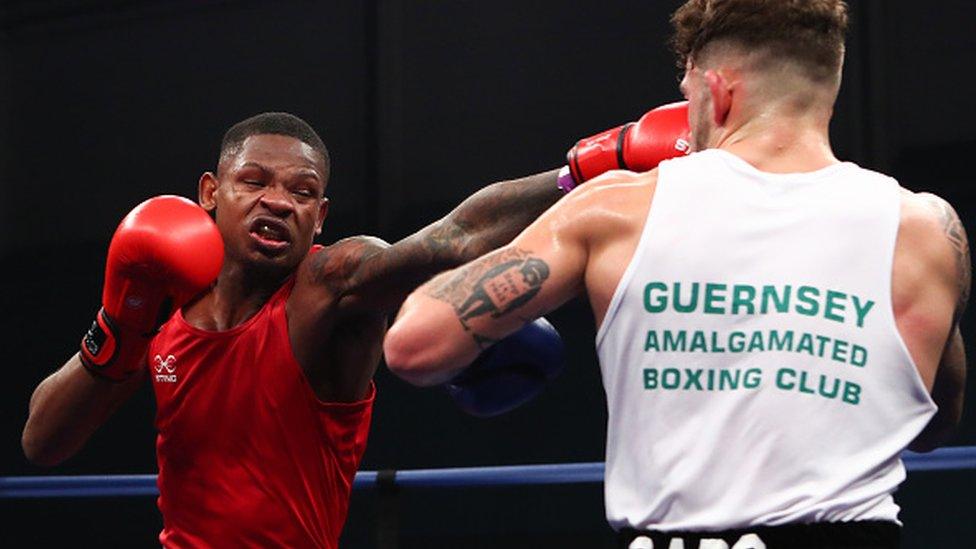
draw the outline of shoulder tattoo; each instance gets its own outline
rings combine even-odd
[[[349,285],[352,278],[363,269],[368,259],[373,257],[388,246],[379,239],[367,237],[351,237],[342,240],[323,249],[314,254],[308,263],[313,279],[318,283],[338,289],[344,289]]]
[[[930,207],[936,212],[945,235],[956,255],[957,277],[959,287],[959,296],[956,309],[956,321],[960,317],[967,306],[970,294],[971,278],[971,257],[966,232],[957,213],[948,202],[934,195],[927,195],[926,199]]]

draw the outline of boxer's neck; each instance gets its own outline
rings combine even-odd
[[[791,173],[812,172],[839,162],[831,149],[827,126],[829,119],[825,120],[819,116],[773,116],[764,117],[753,117],[720,136],[715,148],[719,148],[735,154],[761,171],[772,173]]]
[[[285,283],[291,273],[277,274],[261,273],[227,260],[214,286],[203,296],[184,311],[184,319],[196,328],[213,331],[223,331],[231,329],[247,321],[263,307],[274,293]]]

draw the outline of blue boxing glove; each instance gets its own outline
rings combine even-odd
[[[462,410],[477,417],[492,417],[509,411],[532,399],[541,392],[547,382],[560,374],[565,366],[565,349],[560,336],[553,326],[542,317],[485,350],[472,364],[445,385],[447,392]]]

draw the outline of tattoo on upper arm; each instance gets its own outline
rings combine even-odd
[[[354,286],[354,280],[370,277],[370,271],[376,269],[375,261],[366,261],[377,256],[389,246],[380,240],[372,237],[349,237],[316,252],[307,263],[308,268],[311,272],[312,279],[318,283],[331,287],[338,295],[342,295],[350,286]]]
[[[469,324],[472,320],[487,315],[495,319],[508,314],[527,303],[538,294],[544,281],[549,277],[550,271],[548,264],[525,250],[514,248],[492,254],[463,267],[456,272],[436,278],[424,289],[427,295],[450,304],[454,309],[462,325],[471,335],[482,350],[496,341],[474,331]]]
[[[967,306],[970,294],[971,280],[971,261],[969,245],[965,229],[957,213],[947,201],[933,195],[927,199],[931,207],[937,212],[945,234],[956,255],[957,277],[959,288],[959,295],[956,308],[955,319],[957,322]]]

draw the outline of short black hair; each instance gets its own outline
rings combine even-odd
[[[310,146],[322,156],[326,172],[323,176],[327,179],[332,166],[329,153],[323,141],[309,124],[297,116],[283,112],[266,112],[248,118],[235,124],[227,130],[222,139],[219,157],[221,161],[227,156],[239,152],[245,140],[250,136],[267,134],[288,136],[297,139]]]

